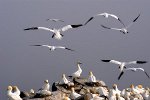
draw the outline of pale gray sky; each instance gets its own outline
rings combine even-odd
[[[136,85],[141,84],[145,86],[150,86],[150,81],[143,72],[137,72],[135,73],[129,72],[123,76],[119,82],[117,79],[119,72],[116,65],[101,62],[100,59],[113,59],[123,61],[141,60],[145,60],[150,61],[150,54],[149,56],[150,49],[149,45],[150,41],[150,35],[149,20],[150,16],[149,9],[150,0],[82,0],[0,0],[0,62],[1,66],[0,75],[0,91],[1,89],[0,98],[2,100],[6,100],[6,89],[8,85],[17,85],[21,90],[26,91],[32,88],[36,90],[40,88],[43,84],[43,80],[48,79],[51,84],[55,81],[60,81],[62,73],[69,75],[76,70],[76,62],[79,58],[83,63],[82,67],[83,71],[82,76],[87,77],[89,71],[92,70],[97,79],[103,80],[110,88],[112,84],[117,83],[120,89],[128,87],[131,83]],[[51,38],[52,34],[46,31],[23,31],[24,28],[35,26],[41,26],[53,28],[54,27],[58,28],[68,24],[78,24],[83,23],[89,18],[94,15],[98,13],[102,13],[105,12],[112,13],[118,15],[125,24],[129,23],[141,13],[141,16],[133,26],[129,28],[129,34],[122,34],[117,31],[104,29],[99,25],[103,24],[112,27],[116,27],[121,28],[122,26],[120,23],[112,18],[106,19],[102,17],[98,17],[94,19],[94,20],[87,24],[87,26],[76,29],[69,30],[63,33],[65,37],[60,41]],[[75,52],[73,52],[62,50],[57,50],[53,52],[49,52],[49,50],[45,48],[36,47],[28,46],[35,44],[44,44],[61,45],[66,46],[75,50]],[[131,67],[143,67],[150,75],[150,63],[142,65],[128,65]],[[61,23],[47,22],[46,19],[49,18],[57,18],[65,20],[65,23]]]

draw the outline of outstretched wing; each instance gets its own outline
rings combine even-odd
[[[104,28],[109,29],[116,30],[120,31],[122,29],[116,28],[112,28],[102,25],[100,25]]]
[[[55,31],[49,28],[43,27],[30,27],[32,28],[27,28],[23,30],[40,30],[38,29],[49,31],[53,32]]]
[[[122,71],[119,76],[118,79],[119,81],[121,77],[124,73],[123,71]]]
[[[138,21],[136,20],[140,17],[140,13],[130,24],[126,26],[126,29],[132,26],[134,22]]]
[[[121,63],[121,62],[114,60],[102,60],[100,61],[107,62],[108,62],[120,65]]]
[[[95,18],[93,17],[92,17],[86,21],[84,25],[85,25],[93,19]]]
[[[131,62],[126,62],[126,64],[143,64],[148,62],[146,61],[129,61]]]
[[[67,25],[61,28],[60,30],[63,31],[63,32],[68,30],[72,28],[77,28],[83,26],[82,24],[78,24],[76,25]]]

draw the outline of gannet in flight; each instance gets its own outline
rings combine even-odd
[[[126,62],[122,62],[114,60],[102,60],[100,61],[112,63],[119,65],[119,69],[121,73],[125,70],[123,69],[126,68],[126,65],[133,64],[143,64],[148,62],[146,61],[134,61]]]
[[[57,49],[57,48],[64,49],[72,51],[75,51],[73,50],[63,46],[56,46],[44,45],[29,45],[32,46],[39,46],[48,47],[50,51],[53,51]]]
[[[123,69],[125,70],[121,72],[118,78],[118,81],[124,73],[126,71],[130,70],[134,72],[137,72],[135,71],[140,70],[144,72],[149,79],[150,77],[146,71],[142,68],[137,68],[131,67],[133,68],[129,68]]]
[[[75,77],[79,78],[82,72],[82,70],[80,66],[81,63],[82,65],[82,63],[78,61],[77,63],[77,67],[79,69],[75,72],[71,74],[73,75],[69,76],[70,77],[77,78]]]
[[[76,25],[67,25],[59,29],[57,29],[53,28],[53,29],[45,27],[34,27],[23,29],[26,30],[44,30],[49,31],[53,33],[52,38],[54,38],[58,40],[61,40],[64,35],[60,33],[66,31],[73,28],[77,28],[83,26],[82,24],[78,24]]]
[[[12,86],[8,86],[7,89],[7,95],[9,99],[10,100],[22,100],[22,98],[18,95],[17,94],[12,92],[13,89]]]
[[[124,25],[124,24],[120,19],[120,18],[113,14],[111,14],[104,12],[106,13],[97,14],[93,16],[87,21],[86,21],[84,25],[85,25],[93,19],[98,16],[102,16],[106,18],[110,17],[109,16],[114,18],[118,20],[119,21]]]
[[[127,29],[132,26],[133,23],[136,22],[140,15],[140,13],[131,23],[126,26],[125,27],[125,24],[123,28],[112,28],[102,25],[101,25],[103,28],[115,30],[122,32],[124,34],[129,33]]]
[[[59,22],[65,22],[63,20],[59,19],[47,19],[47,21]]]

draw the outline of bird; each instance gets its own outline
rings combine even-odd
[[[64,20],[58,19],[48,19],[45,21],[49,21],[58,22],[64,22]]]
[[[98,16],[102,16],[106,18],[109,18],[109,16],[116,19],[122,23],[124,26],[124,24],[120,19],[120,18],[113,14],[108,13],[104,12],[104,13],[97,14],[93,16],[89,19],[86,21],[84,25],[85,25],[96,17]]]
[[[111,28],[104,25],[102,25],[100,26],[106,29],[110,29],[119,31],[124,34],[129,33],[127,29],[132,26],[133,23],[137,21],[137,20],[140,16],[140,13],[131,23],[126,26],[125,27],[125,24],[123,28]]]
[[[133,68],[129,68],[123,69],[125,70],[121,72],[118,78],[118,80],[121,78],[125,71],[132,70],[130,71],[137,72],[135,71],[140,70],[144,72],[146,76],[150,79],[150,77],[146,71],[145,72],[144,68],[141,68],[137,67],[139,68],[131,67]]]
[[[71,89],[70,98],[74,100],[79,97],[82,96],[76,92],[75,91],[73,87]]]
[[[119,76],[123,76],[120,74],[123,74],[124,68],[126,69],[126,65],[133,64],[143,64],[148,62],[146,61],[134,61],[126,62],[122,62],[115,60],[102,60],[100,61],[112,63],[119,65],[120,75]],[[118,77],[118,81],[120,78]]]
[[[74,25],[67,25],[59,29],[54,28],[40,27],[33,27],[24,29],[25,31],[28,30],[44,30],[49,31],[53,33],[52,38],[54,38],[58,40],[61,40],[63,37],[64,35],[60,32],[63,32],[73,28],[77,28],[83,26],[82,24],[78,24]]]
[[[13,93],[17,95],[21,95],[19,94],[21,93],[17,86],[12,86],[13,90]]]
[[[45,45],[29,45],[32,46],[40,46],[49,48],[50,51],[53,51],[57,49],[57,48],[62,49],[70,50],[71,51],[75,51],[71,49],[63,46],[57,46]]]
[[[48,79],[44,80],[44,85],[37,91],[39,92],[43,90],[49,91],[50,85],[48,80],[46,80]]]
[[[79,78],[82,72],[82,70],[80,66],[82,63],[79,61],[77,61],[77,66],[78,70],[75,72],[71,74],[73,75],[69,76],[67,77]]]
[[[94,77],[92,70],[91,72],[90,70],[88,80],[90,82],[97,82],[96,79],[95,75]]]
[[[8,86],[7,89],[7,95],[9,99],[10,100],[23,100],[18,94],[11,92],[13,91],[13,87],[12,86]]]

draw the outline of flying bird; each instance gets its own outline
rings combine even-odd
[[[106,13],[97,14],[93,16],[88,20],[86,21],[84,25],[85,25],[95,18],[95,17],[100,16],[102,16],[106,18],[109,18],[109,16],[116,19],[122,23],[120,24],[124,24],[123,25],[125,24],[120,20],[120,18],[113,14],[111,14],[104,12]]]
[[[144,69],[145,68],[137,68],[131,67],[133,68],[129,68],[123,69],[125,70],[121,72],[118,78],[119,81],[120,79],[124,73],[126,71],[130,70],[134,72],[137,72],[135,71],[140,70],[144,72],[149,79],[150,77],[148,74]]]
[[[57,49],[57,48],[62,49],[70,50],[71,51],[75,51],[73,50],[63,46],[56,46],[44,45],[29,45],[32,46],[41,46],[49,48],[50,51],[53,51]]]
[[[126,69],[126,65],[133,64],[143,64],[148,62],[146,61],[134,61],[126,62],[122,62],[114,60],[102,60],[100,61],[107,62],[119,65],[119,69],[121,73],[125,70],[123,69]]]
[[[59,29],[52,28],[42,27],[34,27],[23,29],[26,30],[44,30],[49,31],[53,33],[52,38],[54,38],[58,40],[61,40],[64,35],[60,33],[66,31],[73,28],[77,28],[83,26],[82,24],[77,24],[75,25],[67,25]]]
[[[47,19],[47,21],[59,22],[65,22],[63,20],[59,19]]]
[[[131,23],[126,26],[125,27],[125,24],[123,28],[111,28],[104,25],[101,25],[103,28],[108,29],[116,30],[122,32],[124,34],[129,33],[127,29],[132,26],[133,23],[137,21],[137,20],[140,16],[140,13]]]

